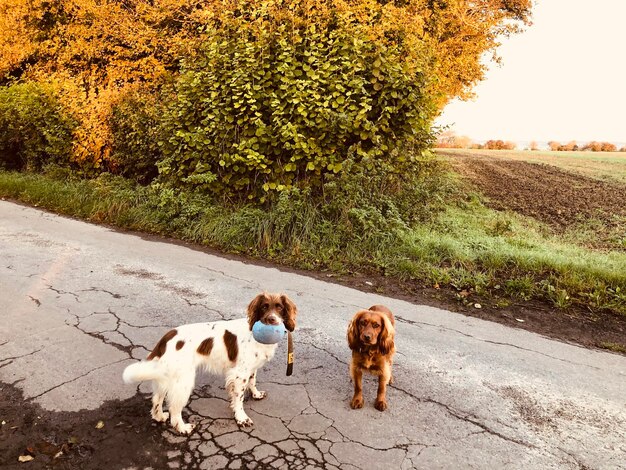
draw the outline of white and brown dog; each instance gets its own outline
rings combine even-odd
[[[266,398],[266,392],[256,389],[256,371],[274,356],[277,344],[262,344],[253,339],[252,328],[256,321],[275,325],[282,322],[288,331],[295,330],[296,306],[286,295],[262,293],[252,300],[247,309],[247,318],[233,320],[183,325],[166,333],[156,345],[146,360],[127,366],[123,373],[124,383],[152,381],[153,390],[151,415],[154,420],[164,422],[169,418],[173,427],[183,435],[192,432],[193,425],[184,422],[181,413],[188,401],[195,384],[196,370],[200,368],[208,372],[224,375],[236,422],[241,426],[250,426],[254,423],[246,414],[243,407],[244,394],[247,388],[255,400]],[[163,411],[163,399],[167,399],[169,413]]]

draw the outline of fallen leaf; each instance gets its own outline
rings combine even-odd
[[[62,450],[58,452],[54,455],[53,459],[56,459],[62,456],[63,455],[63,451]]]
[[[466,290],[462,290],[459,294],[461,297],[465,297],[469,296],[470,292]]]
[[[72,435],[69,439],[68,437],[68,443],[73,444],[77,444],[78,442],[78,438],[73,436]]]
[[[104,423],[103,421],[99,421],[96,425],[96,429],[100,429],[104,427]]]
[[[436,289],[440,289],[440,285],[437,283],[435,283],[433,287]]]
[[[474,306],[476,309],[481,309],[482,307],[482,305],[478,303],[475,303]]]
[[[517,323],[518,322],[522,322],[521,323],[525,322],[525,320],[518,318],[516,318]]]
[[[369,286],[373,286],[373,283],[369,281],[365,281],[365,284]]]
[[[22,463],[27,462],[34,460],[34,457],[30,455],[22,455],[18,457],[18,461]]]

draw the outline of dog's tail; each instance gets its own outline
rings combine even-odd
[[[162,379],[164,375],[162,370],[158,361],[150,360],[152,361],[143,361],[132,364],[126,367],[123,373],[123,380],[126,384],[137,382]]]

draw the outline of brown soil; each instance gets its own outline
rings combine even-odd
[[[39,406],[23,399],[22,392],[14,386],[0,383],[0,467],[8,469],[108,469],[112,470],[126,468],[167,468],[167,450],[175,450],[175,445],[167,442],[162,435],[162,428],[147,418],[146,397],[139,394],[125,401],[111,401],[94,411],[66,412],[45,411]],[[33,458],[29,461],[22,463],[18,460],[20,456]],[[100,420],[103,425],[98,427]]]
[[[455,156],[450,159],[454,167],[489,199],[488,204],[494,209],[508,209],[537,219],[548,224],[558,230],[562,230],[582,221],[593,219],[601,220],[607,227],[616,224],[618,217],[626,217],[626,187],[621,185],[562,170],[552,165],[474,156],[461,157]]]

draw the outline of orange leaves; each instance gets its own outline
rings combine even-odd
[[[53,83],[67,108],[80,122],[74,147],[74,160],[81,162],[91,161],[96,165],[108,160],[112,144],[109,127],[109,117],[112,107],[124,90],[138,86],[154,87],[169,68],[175,67],[191,38],[198,35],[195,8],[195,4],[187,0],[131,0],[123,2],[110,0],[0,0],[0,74],[10,73],[28,79]],[[21,64],[29,61],[28,69]]]
[[[28,9],[26,1],[12,0],[0,0],[0,78],[20,65],[20,64],[32,51],[33,47],[29,37],[24,19],[28,14]]]
[[[315,35],[322,30],[340,29],[353,32],[355,37],[367,38],[373,44],[396,51],[408,73],[419,72],[428,78],[429,93],[438,97],[440,107],[455,96],[467,96],[473,85],[482,78],[481,56],[495,49],[499,35],[513,32],[528,19],[532,0],[408,0],[401,2],[384,2],[377,0],[45,0],[0,0],[0,80],[9,75],[29,80],[50,82],[61,91],[63,102],[80,123],[75,150],[77,160],[107,161],[112,144],[109,129],[109,116],[113,105],[125,91],[139,86],[155,89],[168,71],[177,74],[181,62],[195,55],[201,42],[213,31],[222,31],[228,28],[243,39],[276,33],[295,44],[304,40],[303,30]]]

